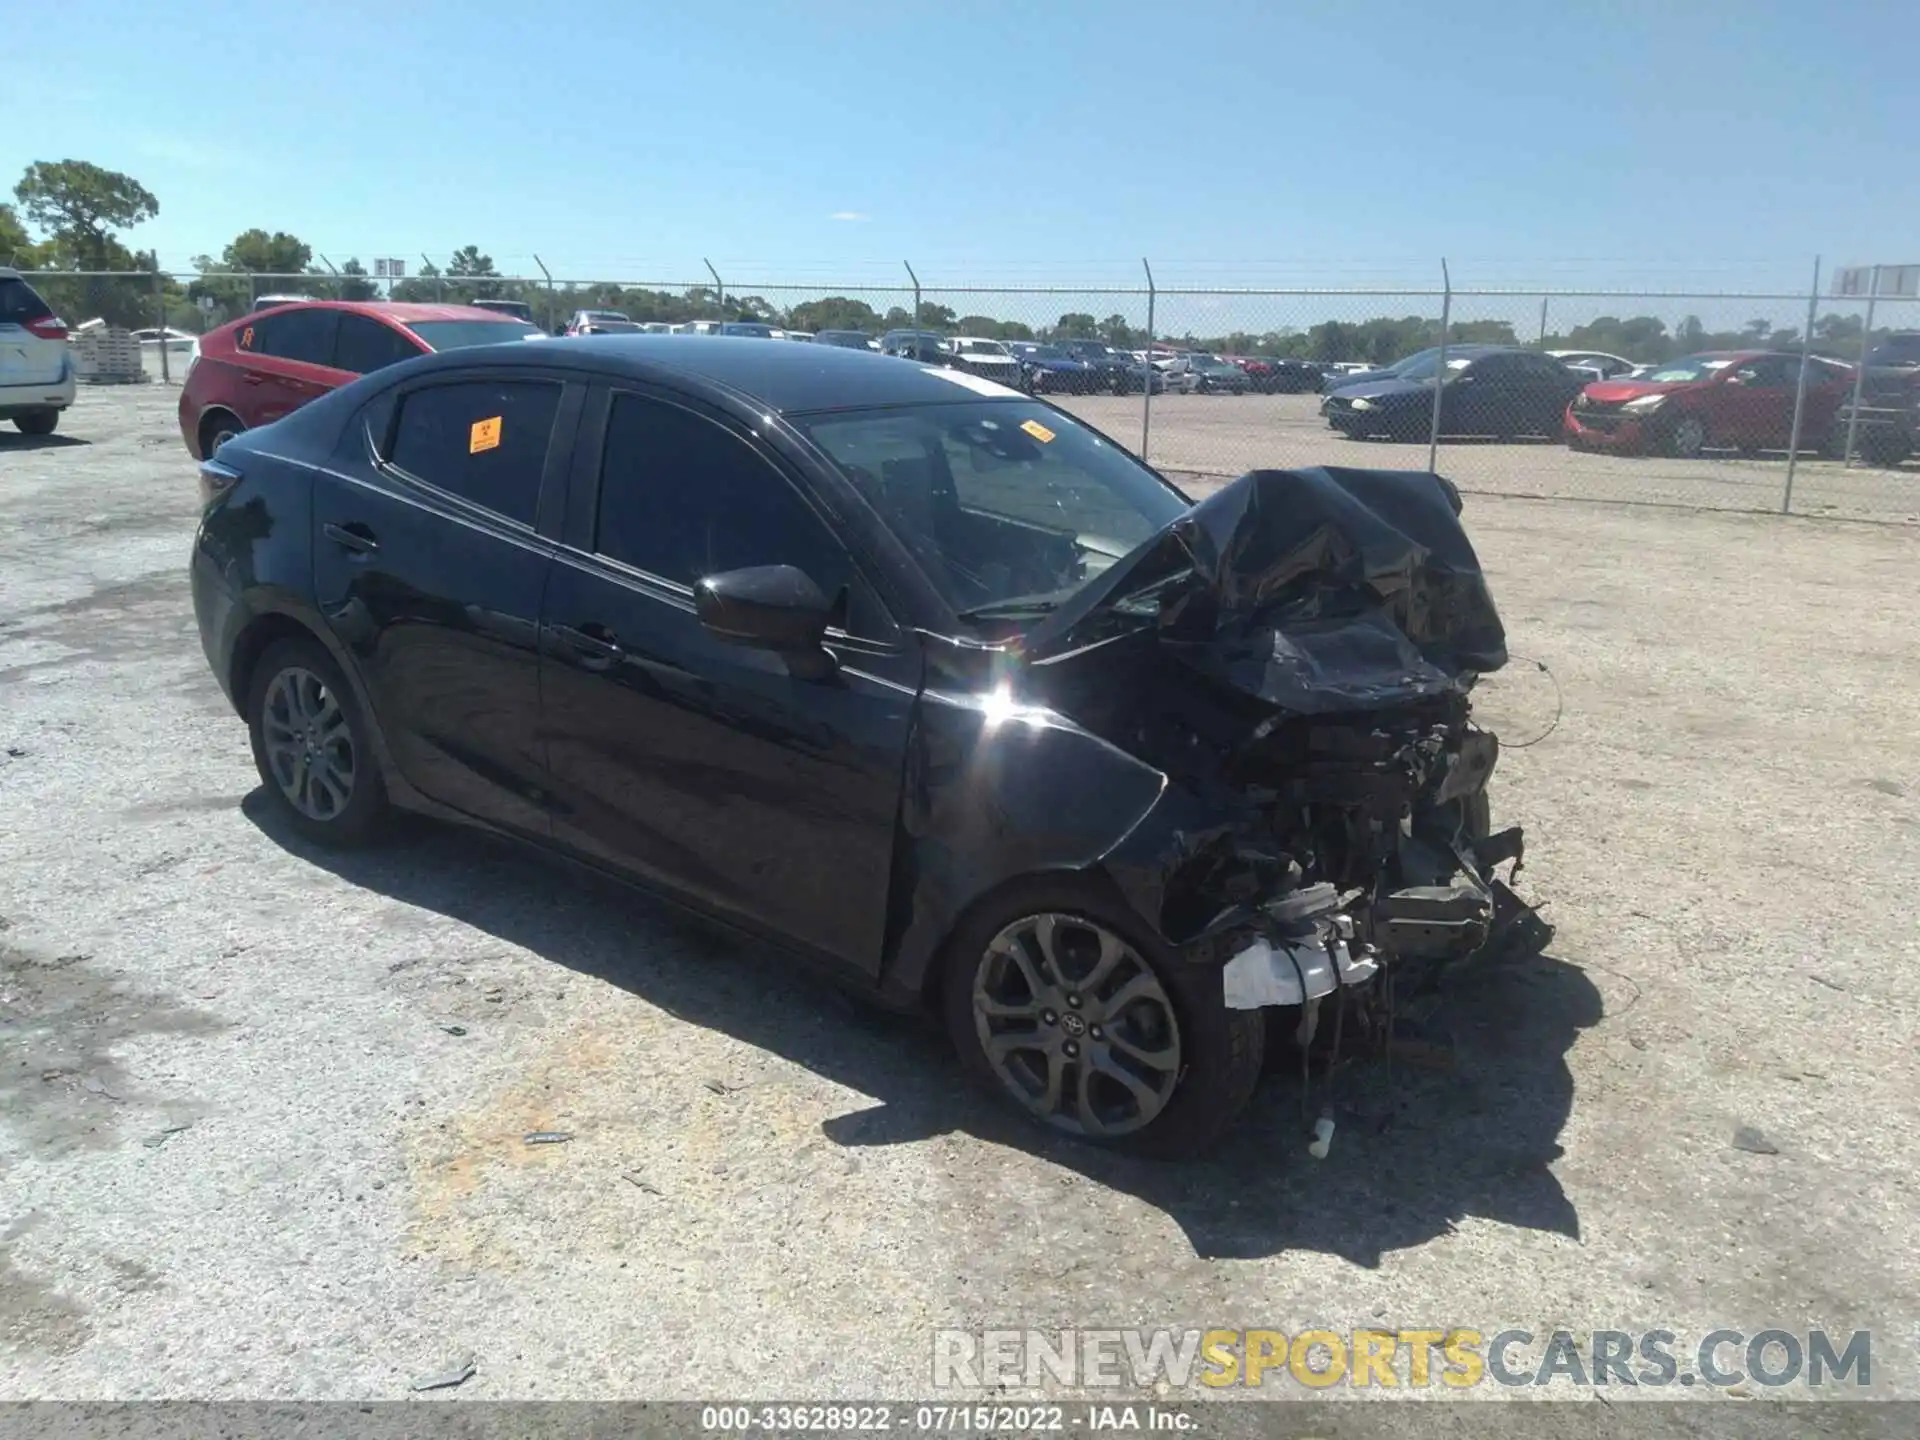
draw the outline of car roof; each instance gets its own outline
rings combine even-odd
[[[514,317],[464,304],[451,304],[375,301],[337,301],[317,299],[302,299],[291,303],[312,308],[325,308],[382,317],[404,325],[425,321],[467,320],[506,324],[520,323]]]
[[[600,374],[674,386],[697,394],[710,386],[752,400],[759,409],[781,413],[1023,398],[960,372],[917,364],[863,350],[800,345],[777,339],[728,339],[702,343],[660,335],[622,334],[590,339],[557,338],[537,347],[532,362],[544,366],[557,362]],[[478,365],[528,366],[528,346],[484,346],[441,352],[410,365],[411,374]]]

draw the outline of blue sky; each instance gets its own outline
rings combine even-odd
[[[29,160],[75,156],[134,173],[161,198],[160,218],[125,237],[178,268],[250,225],[293,231],[336,262],[481,245],[505,271],[531,273],[536,252],[561,276],[693,280],[708,256],[734,280],[898,284],[905,256],[928,284],[1135,283],[1146,254],[1163,284],[1426,284],[1446,254],[1458,283],[1729,288],[1804,286],[1811,261],[1920,261],[1920,186],[1914,185],[1913,3],[1477,3],[1065,0],[554,5],[432,0],[374,5],[73,4],[35,10],[28,65],[9,65],[0,89],[0,174],[8,188]]]

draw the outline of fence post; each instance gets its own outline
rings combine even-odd
[[[909,274],[914,296],[913,316],[910,327],[916,330],[921,326],[921,285],[909,261],[903,260],[903,265]]]
[[[1442,256],[1443,284],[1443,305],[1440,342],[1434,385],[1434,395],[1431,409],[1428,466],[1429,472],[1437,472],[1437,450],[1441,424],[1442,398],[1446,374],[1446,364],[1450,324],[1450,309],[1451,295],[1450,274],[1446,259]]]
[[[1783,493],[1782,514],[1790,513],[1792,492],[1802,431],[1806,387],[1810,364],[1811,341],[1817,314],[1821,261],[1816,256],[1806,322],[1803,334],[1790,436],[1787,472]]]
[[[153,278],[156,321],[159,328],[158,341],[163,383],[171,384],[167,331],[163,273],[156,268]]]
[[[1549,296],[1543,294],[1541,303],[1538,340],[1536,345],[1543,350],[1545,341],[1547,335]]]
[[[247,312],[251,313],[258,299],[257,282],[254,272],[248,271],[249,292]]]
[[[426,254],[422,251],[423,275],[427,271],[433,271],[436,284],[436,300],[444,301],[444,276]]]
[[[716,283],[717,293],[718,298],[717,302],[724,319],[725,303],[725,291],[724,282],[711,262],[703,257],[703,262]]]
[[[1853,464],[1855,445],[1867,358],[1871,345],[1871,336],[1882,266],[1874,265],[1871,272],[1870,287],[1861,336],[1860,353],[1852,395],[1843,461],[1844,467],[1851,468]]]
[[[1147,334],[1142,376],[1143,396],[1142,433],[1140,459],[1147,461],[1150,430],[1152,388],[1154,374],[1153,355],[1155,328],[1156,286],[1148,259],[1143,257],[1142,262],[1147,281],[1148,304],[1146,328]]]
[[[533,257],[545,277],[548,294],[548,312],[546,325],[542,327],[552,332],[558,324],[557,301],[553,277],[536,252]]]

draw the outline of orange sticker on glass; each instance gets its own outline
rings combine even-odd
[[[249,350],[253,349],[255,331],[253,326],[249,326],[244,329],[241,337],[240,348]]]
[[[1022,423],[1020,428],[1034,438],[1042,443],[1049,443],[1056,438],[1056,433],[1036,420],[1030,419]]]
[[[496,448],[501,444],[502,426],[502,416],[496,416],[473,422],[470,428],[470,438],[469,449],[470,454],[476,454]]]

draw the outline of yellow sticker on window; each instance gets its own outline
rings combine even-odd
[[[1056,438],[1056,433],[1036,420],[1029,419],[1021,424],[1021,429],[1042,443],[1049,443]]]
[[[496,448],[501,444],[502,428],[502,416],[496,416],[473,422],[470,428],[470,439],[469,450],[470,454],[476,454]]]

